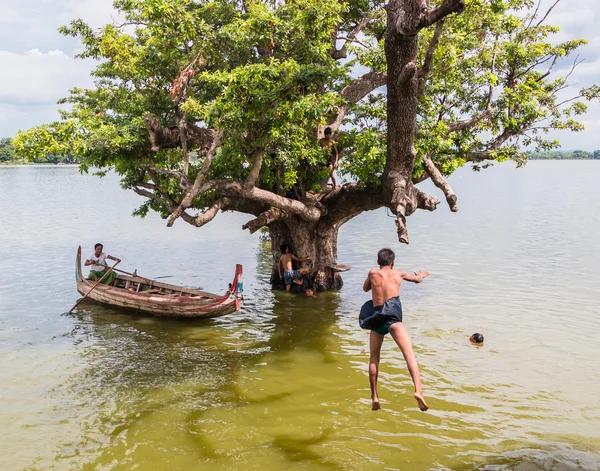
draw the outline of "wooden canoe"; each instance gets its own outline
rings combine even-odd
[[[81,246],[77,250],[76,265],[76,279],[78,292],[82,295],[90,294],[87,298],[107,305],[139,311],[162,317],[185,318],[205,318],[216,317],[231,313],[240,309],[243,297],[242,265],[237,264],[233,282],[224,295],[218,295],[190,288],[163,283],[145,278],[118,275],[112,285],[99,284],[94,290],[89,292],[96,282],[84,278],[82,274],[81,255]]]

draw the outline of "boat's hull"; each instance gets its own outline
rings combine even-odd
[[[221,296],[203,292],[185,293],[191,295],[171,295],[137,292],[122,288],[100,284],[92,290],[96,282],[83,278],[81,272],[80,252],[78,252],[76,268],[77,289],[80,294],[94,301],[111,306],[137,311],[161,317],[180,318],[208,318],[222,316],[239,310],[242,302],[242,266],[237,264],[235,277],[230,289],[225,295]],[[154,282],[159,286],[185,290],[185,288]],[[196,293],[201,293],[205,296],[199,297]]]

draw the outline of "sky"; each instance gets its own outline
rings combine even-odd
[[[0,138],[13,136],[17,131],[58,119],[58,109],[57,100],[68,95],[68,91],[74,87],[88,88],[94,86],[89,72],[95,67],[92,60],[73,59],[81,46],[76,38],[64,37],[58,32],[58,28],[77,18],[81,18],[91,26],[97,28],[118,18],[118,14],[112,7],[112,0],[0,0]],[[600,0],[562,0],[549,15],[547,23],[561,27],[557,40],[584,38],[590,43],[581,49],[579,59],[585,60],[571,76],[570,82],[574,90],[600,81],[600,16]],[[561,140],[562,149],[600,150],[600,102],[590,103],[588,112],[581,118],[587,129],[581,133],[554,132],[548,137]],[[572,61],[556,64],[555,73],[564,76],[571,67]],[[549,7],[555,0],[543,0],[542,5]]]

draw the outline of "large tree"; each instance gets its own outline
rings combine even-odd
[[[61,32],[79,38],[85,47],[80,57],[97,59],[94,90],[75,89],[61,102],[69,106],[61,121],[27,130],[16,137],[16,147],[22,155],[34,156],[44,152],[74,153],[82,160],[82,168],[114,169],[122,178],[122,185],[147,198],[136,214],[158,211],[170,226],[180,219],[199,228],[227,209],[252,215],[243,228],[252,232],[268,227],[277,261],[279,244],[288,241],[297,253],[313,258],[311,275],[325,288],[341,286],[341,279],[334,269],[339,227],[364,211],[387,207],[395,214],[399,242],[409,243],[406,218],[418,209],[435,210],[440,200],[420,190],[416,184],[430,178],[443,193],[452,211],[457,211],[457,199],[445,177],[469,162],[477,168],[510,158],[523,162],[522,148],[546,150],[559,145],[543,137],[551,129],[583,129],[572,117],[585,111],[584,101],[599,97],[598,86],[569,93],[565,76],[555,77],[555,71],[585,40],[552,43],[551,35],[559,29],[544,25],[548,12],[529,0],[389,0],[352,0],[346,3],[335,0],[218,0],[114,0],[123,21],[95,31],[78,19]],[[317,143],[327,125],[335,131],[341,152],[340,171],[351,181],[338,189],[326,187],[326,157]]]

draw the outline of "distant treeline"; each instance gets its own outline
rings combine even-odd
[[[31,162],[25,159],[22,159],[17,156],[14,149],[11,138],[2,138],[0,141],[0,164],[5,163],[29,163],[52,164],[65,163],[63,164],[72,163],[79,163],[75,156],[63,156],[55,154],[47,154],[41,157],[35,159]]]
[[[589,152],[578,150],[573,151],[559,151],[535,152],[527,153],[527,158],[531,160],[600,160],[600,150]]]

